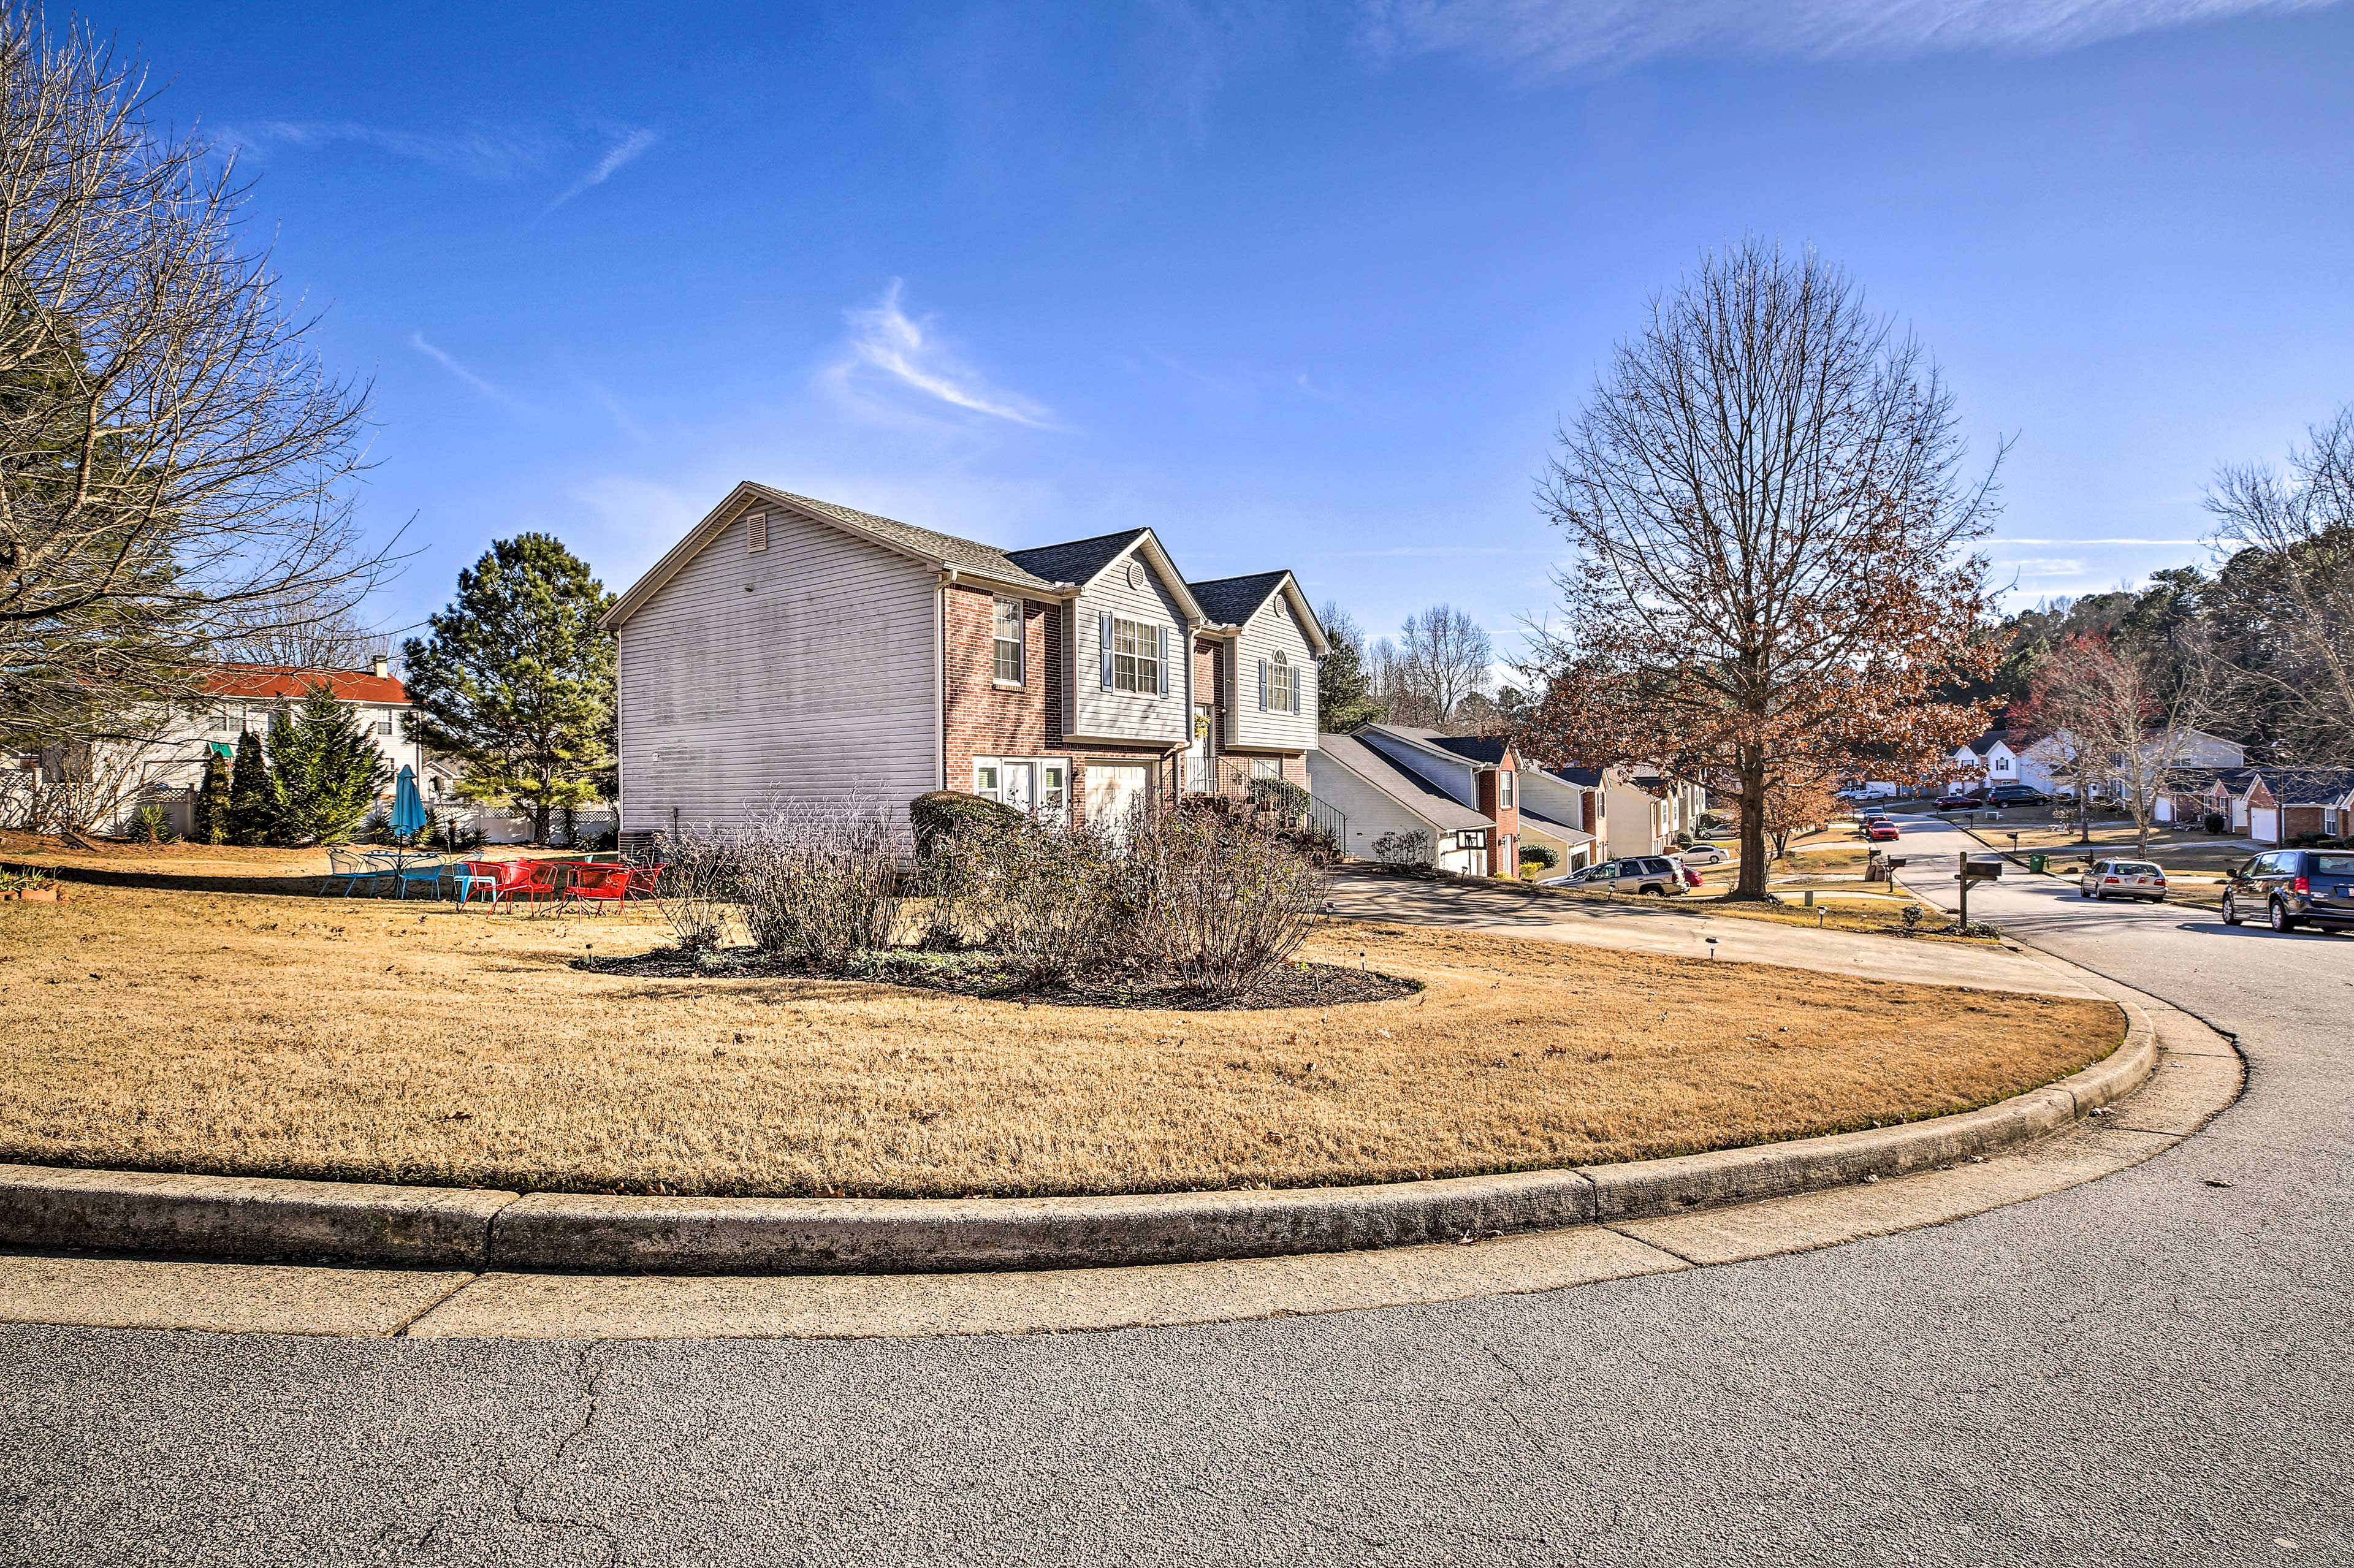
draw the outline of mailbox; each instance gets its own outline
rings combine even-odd
[[[1999,879],[2003,863],[2000,859],[1986,859],[1971,860],[1966,859],[1961,863],[1959,879],[1966,882]]]

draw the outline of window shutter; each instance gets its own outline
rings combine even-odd
[[[1308,671],[1313,666],[1304,662],[1292,665],[1289,712],[1296,715],[1301,711],[1301,688]]]
[[[1102,690],[1110,691],[1113,686],[1113,619],[1108,612],[1099,616],[1100,683]]]
[[[1268,661],[1262,659],[1257,662],[1258,683],[1258,710],[1264,712],[1269,709],[1269,689],[1270,676]]]
[[[1159,695],[1167,695],[1170,689],[1170,667],[1173,658],[1173,644],[1172,629],[1163,624],[1159,630],[1159,645],[1160,649],[1158,687]]]

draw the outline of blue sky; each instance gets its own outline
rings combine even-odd
[[[325,313],[317,345],[333,366],[375,381],[378,426],[363,514],[422,551],[380,609],[387,623],[421,616],[493,536],[551,530],[622,588],[739,477],[1013,546],[1151,524],[1202,577],[1288,565],[1377,633],[1433,599],[1463,605],[1500,635],[1546,606],[1555,544],[1529,499],[1557,421],[1577,408],[1612,344],[1701,249],[1750,231],[1821,249],[1921,335],[1949,375],[1978,451],[2014,436],[1995,556],[2026,597],[2097,589],[2203,554],[2200,493],[2219,462],[2275,456],[2354,392],[2353,5],[2232,0],[1390,0],[1306,5],[941,4],[900,6],[101,6],[89,20],[149,58],[170,118],[238,147],[288,286]]]

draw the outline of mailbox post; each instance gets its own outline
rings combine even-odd
[[[1999,879],[2003,863],[2000,858],[1973,861],[1966,851],[1958,856],[1957,877],[1960,906],[1959,920],[1963,931],[1967,933],[1969,923],[1967,899],[1970,886],[1974,882]]]

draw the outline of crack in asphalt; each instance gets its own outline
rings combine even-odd
[[[578,1420],[562,1433],[545,1457],[520,1477],[512,1474],[509,1461],[501,1461],[492,1472],[507,1489],[509,1512],[519,1524],[584,1531],[598,1537],[603,1547],[603,1563],[610,1568],[619,1561],[619,1535],[611,1527],[596,1520],[528,1510],[525,1503],[526,1492],[546,1478],[595,1424],[602,1396],[601,1383],[610,1370],[610,1357],[599,1355],[607,1346],[594,1343],[577,1351],[573,1372],[579,1387],[581,1405]]]

